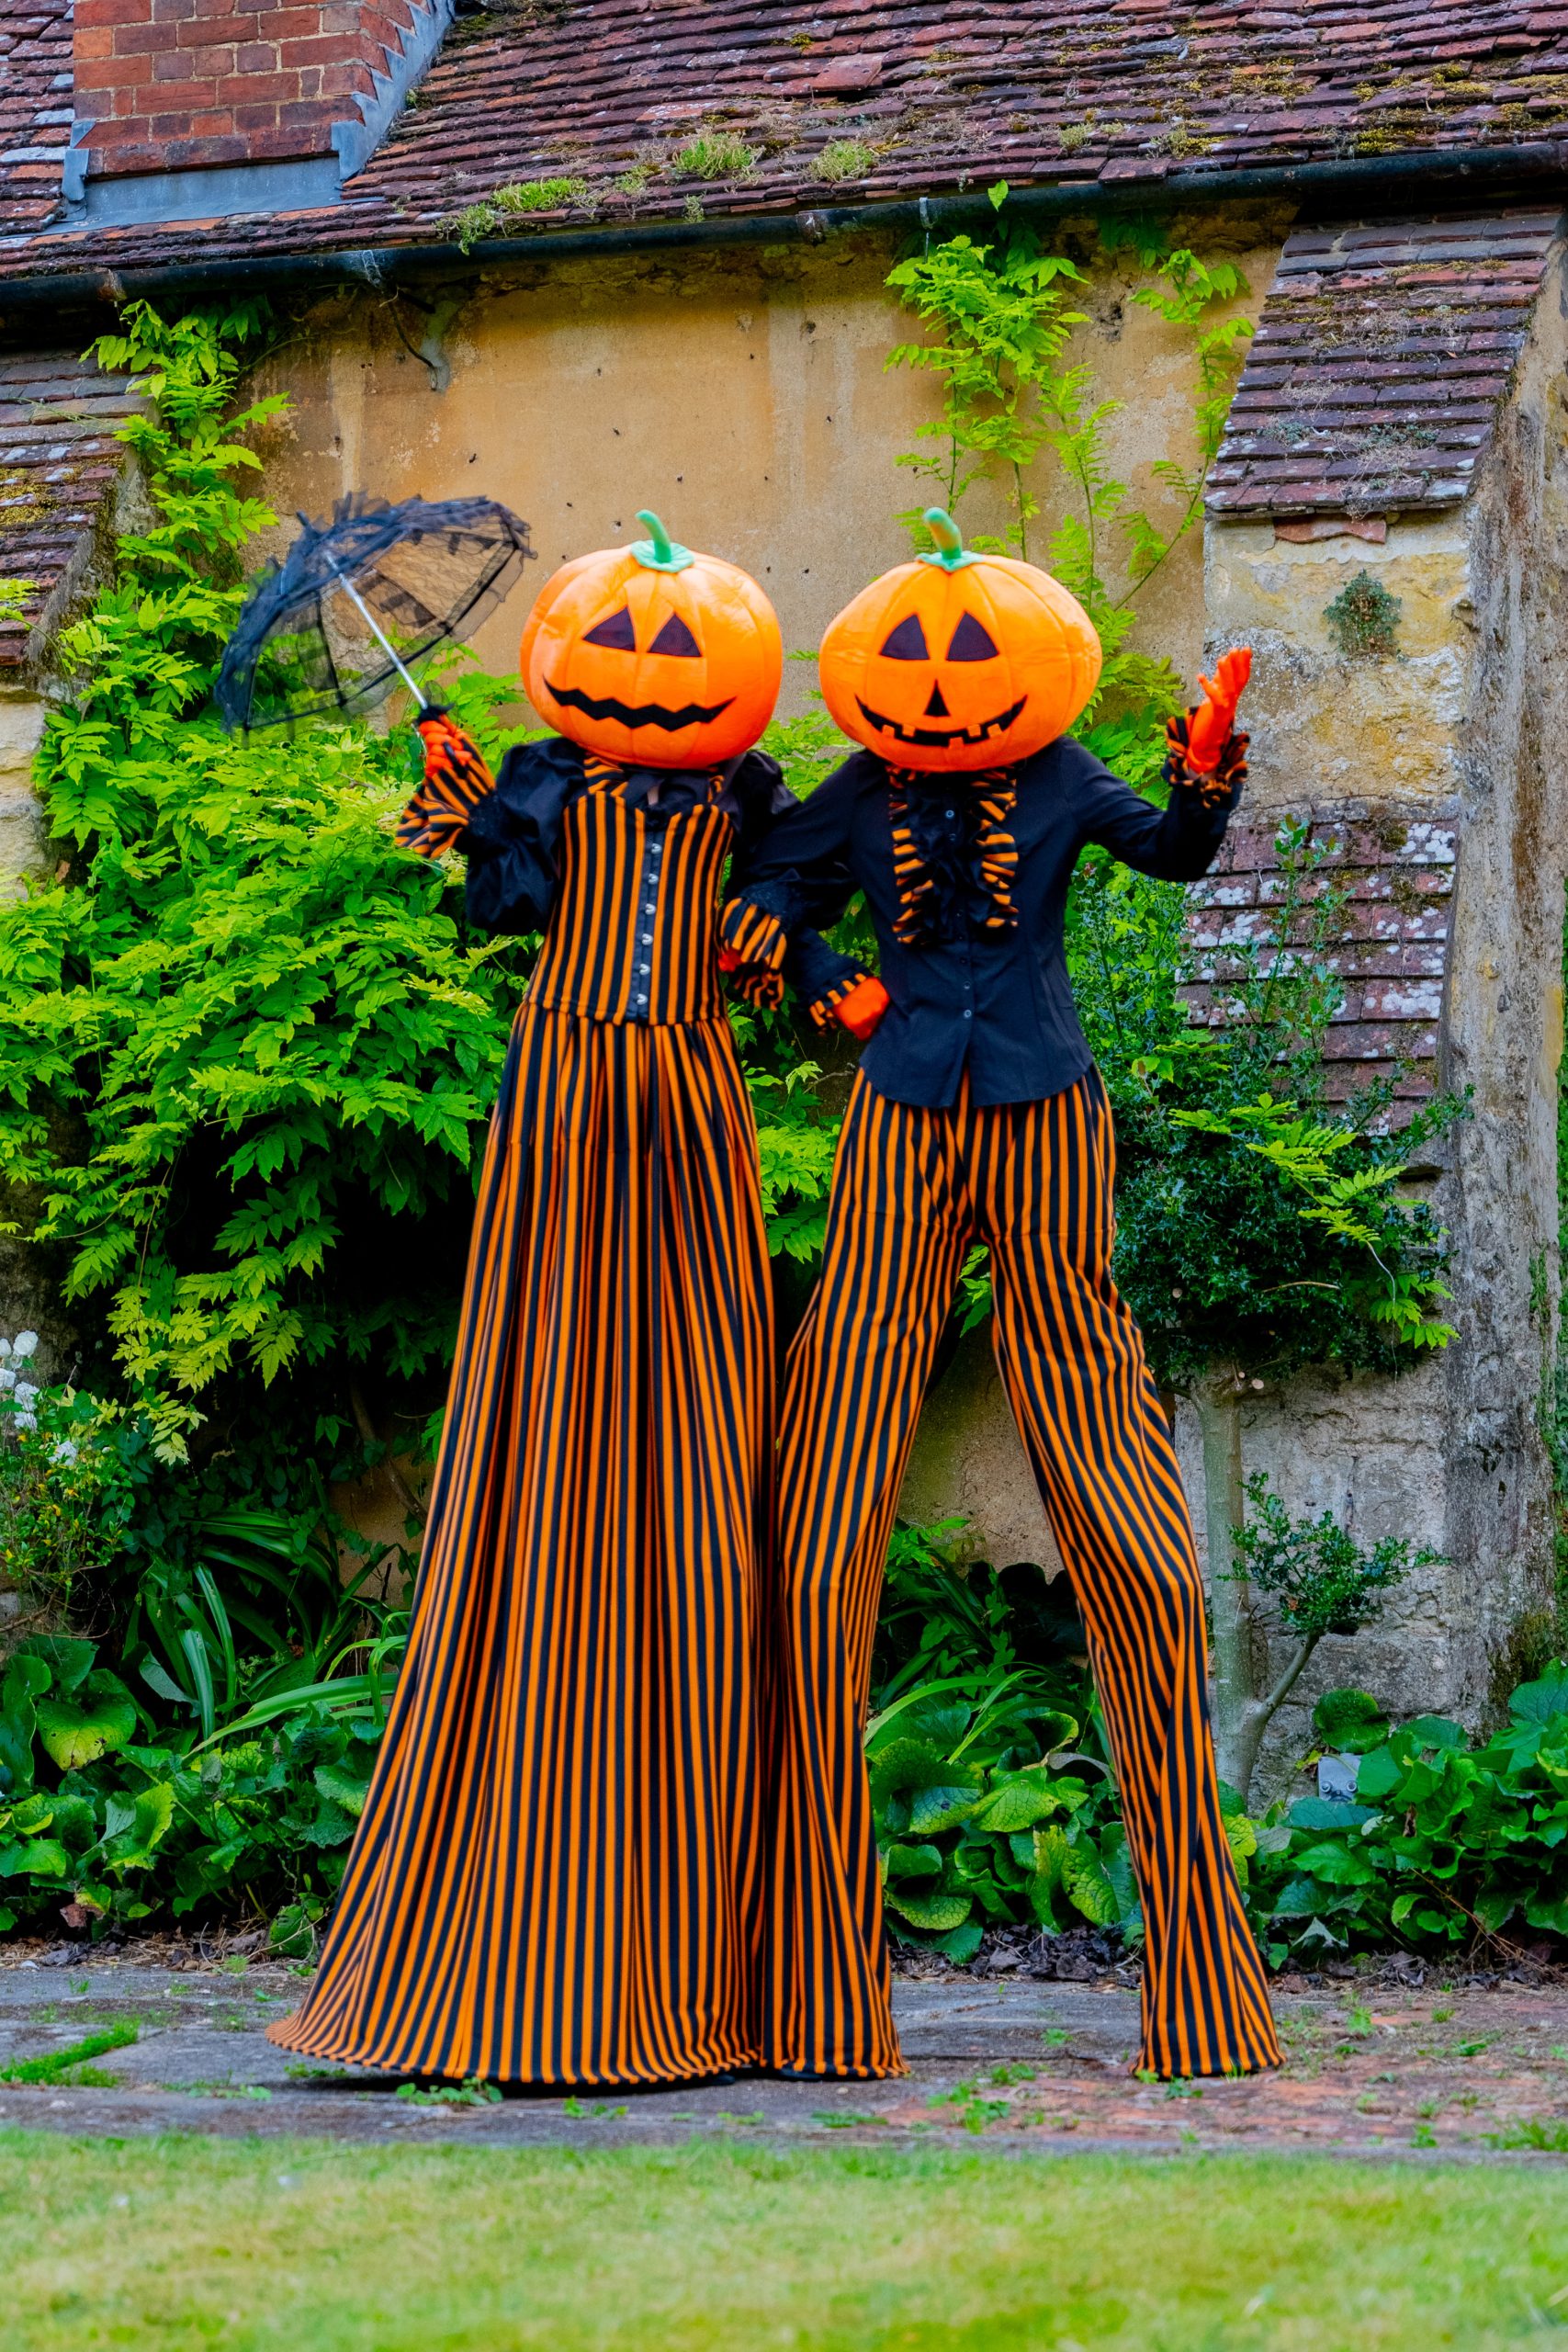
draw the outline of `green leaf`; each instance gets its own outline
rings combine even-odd
[[[1421,1747],[1456,1753],[1465,1748],[1466,1737],[1462,1725],[1449,1719],[1427,1715],[1415,1718],[1402,1726],[1404,1733]]]
[[[1377,1747],[1362,1755],[1357,1779],[1357,1797],[1373,1801],[1390,1796],[1403,1788],[1408,1776],[1408,1768],[1403,1765],[1392,1748],[1386,1746]]]
[[[979,1922],[971,1920],[943,1934],[931,1938],[930,1948],[943,1954],[957,1965],[965,1965],[977,1952],[983,1939],[983,1929]]]
[[[1063,1883],[1069,1903],[1094,1925],[1107,1927],[1117,1924],[1121,1915],[1121,1905],[1110,1877],[1097,1854],[1087,1843],[1069,1846],[1064,1860]]]
[[[49,1757],[62,1770],[78,1770],[106,1754],[123,1747],[134,1736],[137,1721],[135,1706],[116,1677],[101,1673],[89,1677],[80,1702],[41,1698],[36,1703],[39,1736]]]
[[[328,1763],[317,1765],[313,1776],[318,1790],[356,1819],[363,1811],[369,1789],[369,1768],[362,1774],[357,1773],[345,1763]]]
[[[168,1831],[174,1815],[175,1792],[171,1782],[159,1782],[137,1793],[129,1808],[130,1821],[122,1821],[126,1808],[117,1804],[113,1809],[115,1820],[123,1822],[117,1834],[106,1835],[104,1849],[105,1860],[118,1869],[141,1868],[150,1865],[155,1849]]]
[[[1312,1796],[1294,1801],[1289,1807],[1288,1819],[1292,1827],[1317,1830],[1357,1827],[1376,1817],[1372,1808],[1354,1804]]]
[[[940,1874],[942,1865],[942,1857],[939,1848],[931,1844],[896,1844],[888,1849],[883,1856],[883,1870],[886,1880],[928,1877]]]
[[[50,1837],[36,1837],[0,1850],[0,1876],[43,1878],[54,1882],[64,1879],[70,1871],[71,1859],[63,1844]]]
[[[907,1825],[919,1838],[949,1827],[966,1817],[979,1796],[983,1780],[977,1768],[952,1763],[929,1742],[917,1739],[899,1739],[880,1750],[871,1761],[871,1783],[874,1804],[880,1815],[899,1799],[908,1804]]]
[[[1371,1861],[1346,1847],[1320,1842],[1300,1852],[1292,1851],[1291,1859],[1295,1868],[1330,1885],[1346,1886],[1371,1884],[1375,1882],[1377,1872]]]
[[[900,1888],[885,1890],[884,1899],[886,1907],[911,1926],[927,1932],[939,1933],[955,1928],[967,1920],[973,1907],[972,1899],[966,1895],[939,1894],[924,1897],[908,1894]]]
[[[1026,1830],[1062,1808],[1062,1800],[1050,1784],[1048,1770],[1042,1763],[993,1781],[990,1792],[971,1815],[975,1826],[987,1832],[1010,1833]]]
[[[1547,1725],[1560,1717],[1568,1717],[1568,1668],[1555,1662],[1551,1668],[1540,1679],[1517,1686],[1510,1699],[1509,1711],[1512,1719],[1519,1724]]]
[[[31,1635],[23,1646],[23,1653],[39,1660],[48,1668],[54,1688],[62,1697],[72,1697],[91,1669],[96,1654],[96,1646],[92,1641],[62,1635]]]

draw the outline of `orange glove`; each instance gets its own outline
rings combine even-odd
[[[421,796],[428,805],[433,802],[464,815],[494,787],[494,780],[479,751],[468,733],[445,712],[430,711],[414,721],[424,752],[424,777]]]
[[[890,1004],[889,995],[880,979],[865,974],[832,1006],[835,1020],[863,1044],[872,1036]]]
[[[1217,767],[1225,741],[1235,730],[1235,709],[1250,675],[1251,648],[1240,647],[1224,653],[1217,662],[1213,680],[1199,678],[1206,697],[1190,720],[1185,763],[1196,774],[1210,774]]]

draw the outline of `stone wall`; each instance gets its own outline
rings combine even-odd
[[[1458,837],[1457,870],[1438,1039],[1438,1080],[1471,1098],[1472,1116],[1427,1154],[1433,1196],[1451,1237],[1454,1343],[1401,1380],[1315,1378],[1252,1394],[1243,1412],[1247,1469],[1265,1471],[1294,1513],[1335,1512],[1364,1544],[1394,1534],[1445,1556],[1401,1588],[1381,1624],[1352,1639],[1327,1639],[1278,1723],[1263,1776],[1304,1743],[1316,1691],[1354,1681],[1399,1709],[1483,1717],[1498,1674],[1544,1633],[1554,1577],[1551,1467],[1541,1428],[1556,1351],[1560,1293],[1556,1137],[1568,789],[1568,691],[1556,649],[1568,548],[1568,344],[1562,250],[1555,251],[1506,396],[1464,503],[1389,521],[1377,532],[1349,515],[1303,530],[1268,520],[1210,520],[1204,577],[1207,652],[1244,640],[1255,647],[1247,811],[1255,828],[1288,812],[1382,828],[1391,841]],[[964,1489],[941,1473],[955,1451],[949,1430],[969,1417],[987,1464],[975,1544],[999,1559],[1017,1541],[1022,1456],[1004,1444],[1000,1392],[968,1352],[932,1401],[908,1499],[925,1511]],[[1399,599],[1396,653],[1390,659],[1349,659],[1337,649],[1325,610],[1364,571]],[[1195,1414],[1183,1403],[1177,1433],[1202,1550],[1201,1461]],[[1390,1033],[1369,1019],[1348,1032],[1347,1071],[1387,1055]],[[1426,1025],[1407,1031],[1401,1051],[1428,1049]]]

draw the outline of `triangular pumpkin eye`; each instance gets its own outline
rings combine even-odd
[[[585,633],[582,642],[626,650],[636,651],[636,641],[633,623],[628,607],[623,606]]]
[[[972,615],[966,612],[960,618],[948,650],[948,660],[958,662],[987,661],[997,658],[998,650],[982,624]]]
[[[653,654],[680,658],[700,658],[701,650],[693,633],[678,614],[671,613],[663,623],[649,650]]]
[[[923,661],[931,658],[919,615],[910,614],[898,623],[883,645],[881,651],[885,658],[905,661]]]

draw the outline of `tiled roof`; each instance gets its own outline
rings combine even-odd
[[[1375,811],[1352,807],[1313,816],[1309,838],[1325,856],[1303,892],[1315,898],[1326,887],[1345,895],[1326,958],[1345,990],[1325,1047],[1328,1095],[1337,1102],[1394,1069],[1394,1124],[1435,1091],[1445,974],[1451,925],[1458,821],[1423,814],[1405,818],[1380,804]],[[1218,1021],[1237,947],[1267,944],[1287,886],[1277,845],[1281,818],[1274,812],[1233,822],[1215,866],[1190,893],[1189,935],[1201,978],[1185,991],[1194,1014]],[[1305,903],[1287,929],[1292,944],[1307,944],[1314,917]]]
[[[539,0],[460,20],[386,140],[338,207],[212,227],[188,223],[51,236],[51,266],[153,266],[177,261],[440,240],[456,216],[508,187],[520,192],[477,232],[518,236],[540,226],[741,215],[968,189],[1002,175],[1014,187],[1146,186],[1152,196],[1169,174],[1221,179],[1236,169],[1524,143],[1552,152],[1568,132],[1568,0],[1294,0],[1294,6],[1249,5],[1249,0],[1016,0],[1002,9],[934,0]],[[45,248],[27,243],[0,251],[0,272],[38,271]]]
[[[40,620],[51,619],[51,603],[69,589],[95,533],[100,507],[115,483],[126,453],[115,432],[135,405],[126,379],[102,373],[72,352],[0,356],[0,581],[21,580],[28,587],[22,618],[0,626],[0,672],[18,666],[26,658],[28,637]]]
[[[12,232],[41,226],[60,204],[62,157],[69,142],[73,112],[71,0],[8,0],[0,13],[0,220]]]
[[[1562,224],[1556,209],[1297,231],[1288,240],[1238,386],[1206,494],[1210,512],[1224,514],[1369,514],[1443,506],[1464,498],[1528,328],[1548,252]]]

